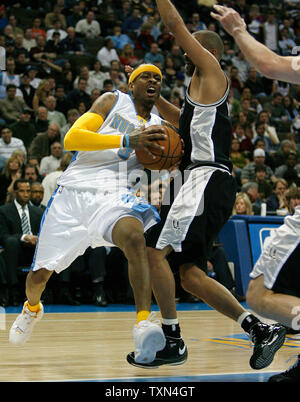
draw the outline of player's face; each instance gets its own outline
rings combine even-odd
[[[133,84],[132,89],[133,94],[135,99],[140,99],[147,100],[155,102],[159,98],[161,89],[161,79],[160,75],[154,72],[143,72],[136,78]]]

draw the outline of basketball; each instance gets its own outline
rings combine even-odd
[[[168,169],[173,166],[177,164],[180,160],[182,156],[182,146],[181,139],[177,131],[173,128],[169,126],[164,125],[163,128],[164,134],[168,137],[163,140],[154,140],[155,143],[160,145],[164,147],[164,150],[155,150],[150,149],[152,154],[156,156],[153,158],[144,151],[142,150],[135,150],[138,161],[147,169],[152,170],[157,170]]]

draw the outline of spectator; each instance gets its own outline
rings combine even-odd
[[[296,171],[297,174],[299,173],[299,177],[300,175],[300,167],[296,170],[297,161],[297,153],[292,150],[291,150],[285,161],[285,163],[279,166],[275,169],[275,176],[278,178],[283,178],[285,172],[289,169],[295,169]]]
[[[255,167],[261,165],[265,164],[265,151],[261,149],[256,149],[253,154],[253,162],[251,162],[245,166],[242,170],[241,175],[241,183],[244,184],[250,181],[255,181]],[[268,165],[266,168],[266,176],[267,180],[272,180],[270,181],[275,182],[276,178],[272,170]]]
[[[7,12],[6,9],[5,5],[1,4],[3,5],[0,5],[0,29],[2,30],[7,26],[8,22]]]
[[[138,57],[135,55],[133,47],[128,43],[126,44],[125,44],[121,53],[119,57],[121,63],[124,67],[127,65],[134,67],[138,64]]]
[[[247,194],[243,192],[236,194],[236,198],[232,213],[232,215],[253,215],[253,213],[252,204]]]
[[[157,43],[153,42],[150,47],[150,51],[145,54],[144,61],[146,63],[155,64],[160,63],[161,67],[164,68],[164,57],[162,53],[161,53]]]
[[[42,22],[40,18],[39,17],[35,17],[33,21],[32,32],[32,37],[36,39],[39,35],[43,36],[46,41],[46,31],[43,29],[41,27]]]
[[[44,190],[44,196],[42,202],[40,203],[46,207],[54,191],[57,187],[57,181],[61,174],[66,170],[70,163],[74,155],[70,152],[65,152],[61,160],[59,168],[55,171],[51,173],[50,173],[43,179],[42,183]]]
[[[63,127],[61,128],[60,132],[61,138],[61,142],[60,140],[62,147],[64,144],[64,138],[66,134],[72,126],[76,120],[80,117],[79,111],[76,109],[72,108],[68,110],[67,115],[67,119],[68,123]]]
[[[235,66],[233,64],[230,70],[230,77],[231,87],[233,88],[233,92],[234,96],[239,98],[241,94],[244,87],[244,83],[242,81],[239,77],[239,69]]]
[[[287,140],[284,140],[280,142],[280,145],[278,151],[273,155],[272,159],[272,163],[275,169],[280,166],[285,164],[288,157],[293,149],[293,147],[291,141]]]
[[[277,92],[273,94],[273,96],[271,102],[266,103],[264,106],[265,110],[269,110],[271,118],[271,122],[274,124],[277,129],[278,130],[282,129],[283,125],[283,123],[288,121],[288,116],[283,105],[282,100],[283,102],[283,97],[281,93]]]
[[[67,26],[76,28],[75,27],[77,23],[78,22],[82,19],[82,15],[83,15],[80,9],[80,5],[77,3],[73,3],[73,6],[71,10],[70,9],[70,14],[66,17],[67,19]]]
[[[36,165],[32,165],[28,163],[24,168],[24,173],[23,178],[31,183],[38,181],[41,182],[42,180],[42,176],[40,175],[38,167]]]
[[[73,108],[72,103],[67,100],[67,96],[66,96],[64,84],[57,84],[55,90],[56,106],[56,110],[64,114],[65,117],[67,117],[68,110]]]
[[[121,21],[119,22],[122,23],[128,18],[131,16],[131,4],[130,0],[125,0],[121,2],[123,3],[119,9],[116,9],[115,13],[117,21]],[[125,33],[124,28],[124,24],[123,26],[123,30]]]
[[[136,38],[138,34],[143,23],[143,20],[140,15],[140,11],[139,8],[135,7],[132,12],[133,13],[126,18],[125,17],[122,27],[122,31],[125,32],[133,38]]]
[[[259,165],[255,167],[255,175],[256,179],[255,180],[258,185],[258,189],[260,200],[261,198],[264,202],[271,195],[272,191],[272,187],[271,183],[267,180],[266,179],[266,165]]]
[[[101,27],[99,23],[99,22],[94,19],[95,16],[93,11],[89,10],[91,11],[88,11],[85,18],[80,20],[76,23],[75,30],[75,32],[81,35],[82,37],[87,38],[95,38],[100,36],[101,34]]]
[[[44,189],[41,183],[39,182],[32,182],[30,186],[31,190],[30,205],[41,208],[43,212],[45,210],[45,206],[42,205],[41,202],[43,199],[44,193]]]
[[[37,110],[39,106],[43,106],[46,107],[46,100],[50,94],[50,84],[48,80],[46,79],[45,79],[41,81],[36,91],[32,102],[34,111],[38,111]]]
[[[74,107],[78,109],[78,105],[82,102],[86,105],[86,108],[90,107],[90,97],[88,93],[86,92],[87,80],[83,78],[80,77],[78,81],[78,88],[74,88],[73,90],[69,92],[67,96],[67,100],[72,103]]]
[[[56,53],[52,52],[49,52],[46,46],[46,40],[44,36],[40,35],[39,34],[36,38],[36,43],[37,43],[36,47],[31,48],[29,55],[32,62],[38,63],[42,63],[44,59],[48,59],[53,60],[56,58]]]
[[[22,140],[23,143],[26,149],[27,151],[33,139],[35,138],[36,134],[36,130],[34,125],[31,121],[31,112],[30,110],[25,108],[20,114],[20,119],[14,123],[9,126],[9,127],[12,132],[13,137]]]
[[[163,24],[161,24],[161,32],[156,41],[157,42],[159,47],[162,51],[163,53],[168,52],[170,52],[175,42],[175,38],[174,37],[169,31],[168,27]]]
[[[4,172],[0,174],[0,205],[6,204],[6,203],[10,202],[13,196],[13,186],[15,181],[21,178],[22,173],[21,168],[21,163],[19,159],[15,156],[10,156],[7,160],[5,165]]]
[[[0,149],[0,156],[4,157],[7,161],[9,158],[15,150],[20,149],[26,154],[26,150],[24,144],[22,140],[14,137],[12,136],[12,132],[10,128],[6,126],[5,126],[1,128]]]
[[[134,44],[130,37],[126,34],[122,32],[122,30],[121,26],[117,25],[115,25],[113,29],[113,34],[111,37],[114,43],[114,48],[118,50],[123,50],[123,49],[126,44],[131,44],[129,45],[134,46]]]
[[[296,206],[300,205],[300,188],[293,188],[289,190],[288,190],[285,195],[286,200],[289,214],[292,215],[294,214]]]
[[[14,306],[19,305],[22,300],[18,291],[19,283],[17,269],[20,264],[30,266],[34,255],[35,248],[37,241],[40,224],[43,213],[42,209],[29,205],[30,195],[30,185],[28,181],[21,179],[15,181],[13,189],[15,200],[7,205],[0,207],[0,240],[4,247],[4,255],[6,266],[6,279],[9,290],[10,303]]]
[[[6,88],[8,84],[14,85],[17,89],[20,85],[21,83],[20,76],[14,72],[16,67],[14,58],[8,57],[7,56],[6,63],[6,71],[2,71],[0,74],[0,85]]]
[[[254,148],[252,141],[252,140],[253,139],[248,136],[246,136],[246,125],[239,123],[238,122],[235,126],[233,134],[233,138],[235,138],[239,140],[240,146],[240,152],[244,152],[245,156],[248,156]],[[240,115],[245,116],[245,121],[246,119],[246,115],[242,112],[240,112]]]
[[[257,70],[253,67],[250,67],[248,72],[248,76],[246,80],[244,85],[251,90],[251,94],[258,97],[266,97],[265,89],[262,81],[258,74]]]
[[[287,209],[287,206],[285,197],[285,193],[287,189],[287,182],[283,179],[280,178],[275,181],[273,185],[273,194],[269,196],[266,202],[267,206],[267,213],[269,214],[276,213],[277,210],[282,209]]]
[[[141,30],[136,39],[135,44],[135,49],[138,50],[145,52],[149,52],[151,46],[154,41],[154,37],[151,35],[152,25],[148,23],[143,23],[141,27]]]
[[[276,136],[275,137],[272,131],[268,129],[268,125],[266,123],[260,122],[258,121],[255,125],[255,129],[254,134],[255,132],[254,138],[255,140],[260,139],[264,141],[265,145],[265,151],[269,153],[272,151],[276,152],[275,151],[280,142],[276,134]]]
[[[253,213],[255,215],[260,215],[261,213],[261,205],[263,201],[260,197],[259,195],[258,188],[258,184],[255,182],[247,182],[242,186],[241,191],[247,194],[251,202]]]
[[[191,32],[196,32],[202,30],[206,30],[208,29],[206,24],[202,21],[200,19],[199,13],[195,12],[192,14],[191,21]]]
[[[97,54],[97,58],[104,67],[109,68],[111,64],[111,61],[115,60],[119,61],[119,57],[114,47],[114,43],[112,39],[110,37],[106,37],[104,41],[104,46],[99,50]]]
[[[46,107],[44,106],[39,106],[36,112],[36,117],[34,123],[35,128],[37,133],[41,132],[45,132],[48,128],[49,124],[48,115],[48,111]]]
[[[67,121],[65,115],[57,110],[56,109],[56,99],[55,97],[51,95],[46,98],[45,102],[45,106],[46,106],[48,111],[48,115],[47,117],[50,123],[52,122],[56,122],[60,127],[61,128],[66,125]]]
[[[280,32],[280,39],[278,42],[279,51],[282,56],[288,56],[292,54],[292,49],[297,46],[296,45],[295,41],[289,37],[289,32],[287,28],[283,28]]]
[[[63,149],[61,143],[59,142],[53,142],[50,147],[51,153],[49,156],[46,156],[41,159],[40,166],[40,173],[43,177],[50,173],[56,170],[60,165],[63,153]]]
[[[77,55],[75,56],[83,55],[85,50],[84,44],[83,44],[82,40],[76,37],[76,33],[74,28],[72,27],[68,27],[67,30],[67,37],[61,41],[60,42],[60,52],[64,55]]]
[[[9,25],[11,25],[13,32],[14,37],[15,39],[17,35],[20,34],[23,36],[24,32],[22,28],[20,28],[20,25],[17,20],[14,14],[10,14],[9,17]]]
[[[23,39],[22,46],[28,51],[26,52],[30,52],[31,48],[36,47],[36,41],[34,36],[33,35],[32,28],[26,28],[24,33],[24,37]]]
[[[263,43],[270,49],[278,53],[279,47],[278,49],[279,30],[278,25],[276,21],[275,11],[274,10],[270,10],[267,15],[267,17],[266,21],[262,24],[261,29],[261,38]]]
[[[95,70],[89,71],[89,75],[97,82],[96,87],[102,89],[104,80],[110,78],[109,72],[103,72],[101,69],[102,65],[100,61],[99,60],[95,60],[93,65],[94,69]]]
[[[238,71],[238,77],[244,84],[248,77],[248,73],[250,66],[249,64],[245,59],[244,55],[241,50],[238,50],[237,55],[232,58],[232,62],[233,66],[237,67]]]
[[[29,81],[31,86],[35,89],[37,89],[42,80],[41,79],[37,77],[38,69],[37,67],[33,65],[29,65],[28,67],[27,65],[26,71],[29,77]]]
[[[63,8],[64,7],[59,4],[55,4],[53,8],[53,11],[46,14],[45,19],[45,26],[48,30],[49,29],[53,28],[55,21],[58,20],[60,21],[62,29],[66,29],[67,27],[67,25],[66,18],[62,12]]]
[[[53,28],[47,30],[46,34],[46,38],[47,42],[51,40],[53,40],[53,34],[58,33],[59,35],[59,42],[67,37],[67,33],[62,27],[61,21],[58,19],[53,21]]]
[[[54,123],[50,123],[48,128],[46,132],[44,133],[39,133],[33,140],[29,149],[29,155],[33,155],[37,157],[39,161],[39,163],[44,156],[49,156],[50,154],[50,148],[51,146],[55,141],[60,142],[60,128],[58,124],[53,122]]]
[[[85,91],[87,94],[91,95],[92,90],[96,87],[96,88],[100,88],[100,84],[99,81],[90,74],[89,68],[87,65],[83,65],[80,68],[80,70],[79,74],[75,79],[73,85],[75,86],[73,87],[78,89],[78,84],[79,78],[83,78],[85,79],[87,83]]]
[[[20,88],[19,88],[22,94],[24,101],[28,107],[28,108],[33,109],[33,98],[35,93],[35,89],[33,87],[30,83],[30,81],[29,76],[27,72],[24,72],[21,77],[21,83]]]
[[[11,124],[19,120],[19,115],[26,107],[26,105],[23,99],[24,98],[18,97],[16,95],[17,89],[15,85],[13,84],[8,84],[6,87],[7,98],[0,100],[0,110],[3,120],[4,118],[7,124]]]

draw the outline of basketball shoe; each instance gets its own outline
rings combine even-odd
[[[274,375],[269,378],[268,382],[272,382],[293,383],[300,383],[300,354],[299,354],[295,363],[289,368],[284,372],[279,374]]]
[[[273,360],[275,354],[279,348],[284,344],[285,338],[286,330],[284,326],[278,323],[276,324],[268,325],[261,322],[258,322],[251,327],[250,332],[250,340],[254,343],[254,348],[253,353],[250,359],[250,365],[252,369],[262,369],[270,365]]]
[[[179,365],[184,363],[187,359],[188,355],[187,348],[184,342],[181,338],[173,338],[166,335],[166,346],[162,350],[157,352],[154,360],[150,363],[144,364],[146,363],[137,363],[134,358],[134,352],[129,353],[127,356],[127,362],[132,365],[143,368],[147,369],[157,368],[162,365]]]
[[[40,303],[40,309],[36,312],[31,312],[28,308],[28,300],[24,304],[23,309],[20,315],[18,315],[12,326],[10,330],[9,337],[9,342],[14,345],[18,346],[22,346],[29,338],[32,332],[34,325],[42,318],[44,311],[42,303]]]
[[[134,326],[133,331],[134,345],[135,343],[134,362],[143,364],[150,363],[155,359],[156,352],[161,350],[165,347],[166,341],[165,336],[162,329],[158,324],[160,322],[155,322],[151,320],[155,314],[151,313],[147,319],[140,322]]]

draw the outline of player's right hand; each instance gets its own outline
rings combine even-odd
[[[160,125],[153,125],[146,128],[143,126],[134,130],[129,136],[129,148],[140,150],[144,150],[148,154],[153,157],[154,157],[151,151],[157,150],[159,151],[164,150],[164,147],[156,143],[155,140],[166,140],[168,135],[164,134],[164,128]]]

